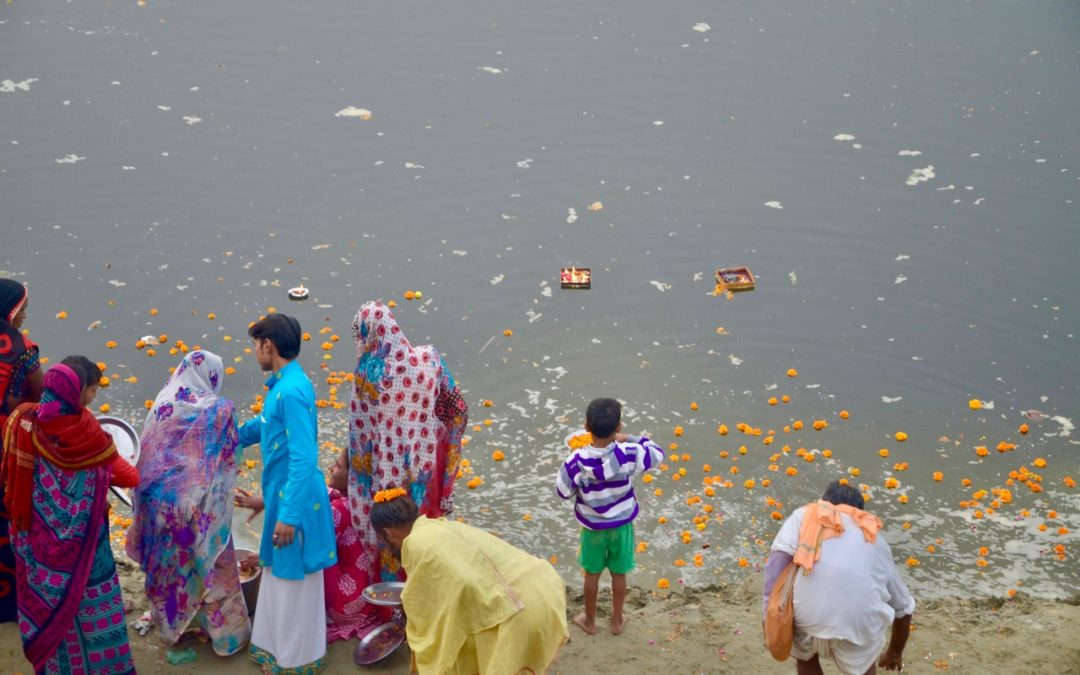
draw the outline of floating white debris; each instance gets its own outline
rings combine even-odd
[[[136,170],[136,166],[131,166],[126,165],[122,166],[122,171],[132,171]]]
[[[950,184],[950,185],[943,187],[937,188],[937,191],[950,191],[955,190],[955,186],[954,184]]]
[[[318,244],[311,247],[311,250],[316,251],[323,250],[328,248],[332,245],[324,243],[320,243],[322,244]]]
[[[926,182],[935,177],[934,166],[929,164],[928,167],[917,169],[905,180],[906,185],[911,186],[915,186],[922,182]]]
[[[467,251],[463,250],[454,250],[453,249],[452,254],[456,256],[463,257],[467,255]]]
[[[733,354],[729,354],[728,358],[731,364],[735,366],[740,366],[743,362],[743,360]]]
[[[923,153],[918,150],[900,150],[898,153],[899,156],[919,156]]]
[[[484,66],[479,69],[492,74],[499,74],[503,73],[503,70],[499,68],[488,66]]]
[[[973,201],[974,205],[980,205],[987,198],[983,197],[980,197]]]
[[[654,126],[662,126],[664,123],[664,121],[662,120],[656,120],[653,122]]]
[[[127,285],[127,283],[116,279],[113,279],[108,281],[109,284],[114,286],[118,288],[123,287]]]
[[[893,403],[898,402],[902,400],[902,396],[892,397],[882,395],[881,399],[883,403]]]
[[[153,335],[145,335],[139,340],[147,345],[153,346],[161,344],[158,337]]]
[[[499,274],[491,279],[489,283],[493,286],[500,283],[504,280],[505,276],[504,274]]]
[[[577,221],[578,217],[577,213],[575,208],[571,207],[568,210],[568,215],[566,221],[569,225]]]
[[[527,158],[516,162],[517,167],[523,169],[529,169],[531,164],[534,160],[531,158]]]
[[[702,33],[708,32],[712,28],[709,24],[705,22],[697,22],[692,28],[692,30]]]
[[[371,119],[373,115],[372,111],[350,105],[347,107],[342,109],[335,113],[335,117],[356,118],[366,121]]]
[[[906,254],[900,254],[896,256],[895,260],[897,261],[901,261],[910,259],[911,256]]]
[[[666,283],[655,280],[650,280],[650,284],[657,288],[661,292],[665,292],[671,289],[672,287],[671,285]]]
[[[908,280],[907,276],[901,275],[897,275],[897,276],[894,282],[895,285],[898,285]]]
[[[69,154],[64,157],[54,160],[58,164],[74,164],[78,162],[86,159],[86,157],[81,157],[74,154]]]
[[[857,138],[854,135],[846,133],[839,133],[834,136],[833,140],[844,142],[849,141],[853,141]]]
[[[602,202],[596,201],[587,206],[587,210],[592,212],[601,211],[604,207]]]
[[[797,276],[796,271],[792,270],[794,271],[789,272],[789,278],[792,286],[798,285],[797,284],[798,280]]]
[[[14,82],[13,80],[7,79],[0,81],[0,93],[12,93],[16,91],[23,91],[25,92],[30,90],[30,84],[39,81],[38,78],[31,78],[18,82]]]
[[[771,208],[781,210],[784,208],[780,201],[772,200],[774,201],[769,201],[764,203],[765,206]]]
[[[158,105],[157,108],[162,111],[170,111],[172,110],[172,106],[160,105]]]
[[[414,169],[425,169],[426,167],[413,162],[406,161],[405,164],[405,168]]]
[[[186,124],[191,125],[199,124],[202,120],[202,118],[195,116],[183,116],[182,119]]]
[[[87,326],[87,331],[91,331],[99,329],[102,325],[103,322],[100,320],[96,320]]]

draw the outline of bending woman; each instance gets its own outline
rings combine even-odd
[[[11,515],[12,538],[17,560],[17,598],[24,653],[37,673],[134,673],[120,586],[109,540],[107,491],[110,484],[129,488],[138,484],[138,472],[118,455],[112,440],[86,407],[95,397],[102,372],[85,358],[78,362],[67,359],[44,374],[42,403],[24,403],[13,411],[4,428],[3,479],[6,505]]]
[[[193,351],[185,356],[155,400],[144,426],[138,467],[142,478],[134,498],[135,519],[127,537],[126,549],[129,556],[141,565],[146,574],[145,588],[161,639],[171,646],[190,628],[200,628],[210,636],[215,653],[224,657],[247,647],[251,633],[251,624],[241,588],[231,532],[234,490],[237,478],[238,435],[232,402],[219,396],[225,371],[220,357],[208,351]]]
[[[25,319],[28,296],[26,289],[21,283],[8,279],[0,279],[0,432],[10,412],[23,402],[36,402],[40,400],[42,375],[39,364],[38,347],[19,331]],[[17,616],[15,586],[15,559],[9,537],[8,515],[5,508],[0,504],[0,622],[15,621]],[[0,503],[3,499],[3,487],[0,481]]]
[[[349,459],[349,510],[363,549],[354,572],[350,572],[361,589],[369,583],[404,578],[394,557],[379,544],[369,518],[375,493],[391,485],[403,485],[422,514],[434,519],[452,512],[454,486],[460,462],[461,439],[467,424],[467,406],[438,351],[431,345],[415,347],[403,335],[391,311],[380,302],[366,302],[360,309],[352,326],[358,359],[351,408]],[[377,616],[377,609],[367,604],[363,610],[370,616]]]

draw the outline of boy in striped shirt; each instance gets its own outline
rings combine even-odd
[[[585,427],[594,438],[591,445],[574,450],[561,466],[556,478],[556,490],[561,499],[575,498],[575,515],[582,526],[578,561],[585,573],[585,611],[574,618],[574,622],[588,634],[596,634],[595,618],[600,575],[606,567],[611,574],[613,603],[611,633],[621,634],[626,622],[623,612],[627,584],[626,574],[634,569],[635,540],[633,522],[639,510],[631,482],[634,475],[648,471],[658,471],[664,456],[662,449],[645,436],[631,436],[621,433],[621,404],[612,398],[594,399],[587,407]]]

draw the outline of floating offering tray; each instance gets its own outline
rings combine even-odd
[[[719,286],[727,290],[734,292],[754,290],[756,282],[754,275],[748,267],[742,267],[731,267],[718,269],[715,274],[716,282]]]
[[[570,267],[568,268],[561,268],[560,275],[561,288],[566,289],[591,289],[591,268],[582,268]]]

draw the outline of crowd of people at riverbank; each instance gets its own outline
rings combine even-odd
[[[423,673],[509,673],[546,671],[568,638],[564,583],[549,563],[451,517],[469,408],[437,349],[409,343],[388,306],[374,301],[361,305],[352,326],[357,358],[349,419],[350,441],[325,478],[318,467],[318,414],[312,382],[297,361],[304,335],[296,318],[272,312],[248,327],[257,363],[267,375],[263,409],[240,425],[234,405],[222,392],[225,369],[220,356],[201,348],[186,353],[148,409],[137,465],[127,463],[89,408],[103,374],[88,358],[74,355],[44,370],[37,345],[24,332],[28,290],[16,281],[0,278],[0,429],[3,433],[3,460],[0,464],[0,621],[18,621],[25,656],[37,673],[135,673],[121,591],[108,535],[109,487],[133,488],[134,523],[125,542],[126,552],[145,572],[144,589],[160,640],[172,647],[192,631],[204,634],[220,657],[244,652],[267,673],[316,673],[324,668],[328,642],[360,638],[395,618],[393,610],[364,601],[363,590],[376,581],[405,581],[400,597],[415,671]],[[766,600],[784,575],[792,574],[793,607],[788,645],[800,673],[821,672],[820,659],[831,659],[843,673],[873,673],[877,665],[899,670],[915,602],[897,574],[878,520],[866,512],[859,492],[837,481],[817,503],[796,510],[778,533],[767,569]],[[573,621],[587,636],[597,632],[596,607],[600,576],[607,569],[612,581],[611,633],[624,632],[627,576],[634,568],[635,475],[659,470],[665,453],[650,437],[623,434],[621,405],[613,398],[596,398],[584,412],[588,443],[572,450],[552,480],[557,496],[572,502],[580,530],[579,563],[584,573],[585,608]],[[264,514],[258,553],[248,559],[236,552],[231,529],[236,506]],[[261,495],[236,488],[243,448],[258,444],[262,459]],[[257,607],[252,618],[242,592],[241,573],[261,567]]]

